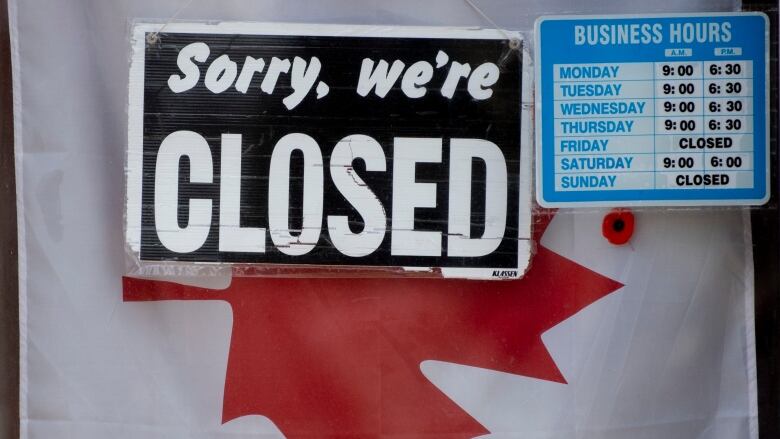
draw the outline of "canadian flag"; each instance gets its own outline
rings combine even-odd
[[[23,439],[136,439],[352,438],[673,439],[757,439],[757,424],[752,252],[749,219],[743,211],[637,211],[634,237],[624,246],[611,245],[600,235],[604,211],[558,211],[553,218],[538,217],[536,250],[527,277],[515,282],[376,279],[277,279],[217,277],[157,280],[128,278],[123,251],[123,223],[128,51],[127,23],[136,17],[168,19],[187,2],[170,0],[96,1],[9,0],[14,68],[14,104],[19,225],[21,381],[20,406]],[[222,2],[194,2],[177,17],[191,19],[462,25],[483,24],[467,4],[448,0],[382,2],[342,0],[315,2],[229,0]],[[530,30],[534,17],[551,13],[638,13],[649,8],[644,0],[582,2],[551,0],[543,2],[476,2],[501,23]],[[691,10],[735,10],[737,3],[689,0],[651,7]]]

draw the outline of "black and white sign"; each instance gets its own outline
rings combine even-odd
[[[512,278],[522,276],[530,255],[530,119],[521,102],[531,88],[523,70],[527,60],[519,35],[480,29],[229,23],[215,25],[178,23],[165,26],[140,23],[134,27],[129,97],[127,224],[127,245],[143,261],[386,267],[438,271],[445,277]]]

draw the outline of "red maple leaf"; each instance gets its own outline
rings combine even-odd
[[[225,290],[204,289],[167,282],[128,278],[123,280],[124,301],[183,300],[223,300],[229,303],[234,315],[223,408],[223,423],[250,414],[267,415],[288,438],[314,437],[393,438],[429,437],[461,439],[482,435],[489,432],[424,377],[419,367],[424,360],[439,360],[565,383],[564,378],[541,341],[541,334],[622,285],[538,245],[530,270],[520,281],[472,281],[437,279],[308,279],[235,277]],[[537,242],[549,221],[549,215],[536,226]]]

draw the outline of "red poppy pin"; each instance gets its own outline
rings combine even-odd
[[[631,238],[633,234],[635,225],[635,219],[633,213],[627,209],[613,209],[604,217],[602,225],[602,234],[611,244],[618,245],[626,244]]]

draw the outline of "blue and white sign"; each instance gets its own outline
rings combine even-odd
[[[537,200],[544,207],[575,206],[693,205],[762,205],[769,199],[768,78],[768,19],[761,13],[636,16],[571,16],[541,17],[536,23],[536,72]]]

